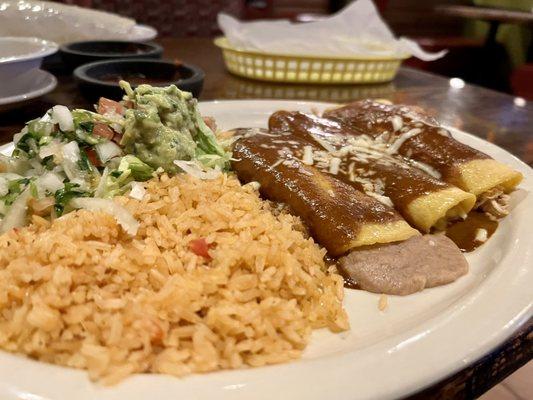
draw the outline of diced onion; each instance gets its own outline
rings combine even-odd
[[[15,146],[16,146],[22,137],[27,133],[28,133],[28,128],[26,125],[21,131],[13,135],[13,142]]]
[[[120,147],[115,143],[111,141],[107,141],[105,142],[96,144],[95,149],[101,162],[105,164],[106,162],[115,157],[122,155],[122,151]]]
[[[57,141],[52,141],[52,142],[46,145],[41,147],[39,151],[39,156],[41,159],[58,154],[59,154],[61,150],[61,146],[59,142]]]
[[[54,122],[58,123],[61,130],[65,132],[72,131],[74,130],[74,124],[72,115],[69,109],[65,106],[57,105],[52,108],[51,118]]]
[[[63,146],[62,151],[63,158],[75,163],[79,161],[80,159],[80,152],[78,144],[74,141],[71,141]]]
[[[146,193],[146,189],[144,187],[140,182],[135,182],[135,181],[131,183],[131,190],[129,194],[130,197],[137,200],[142,200],[144,197]]]
[[[62,159],[61,165],[65,173],[71,182],[78,181],[84,181],[84,172],[79,168],[78,162],[80,159],[80,151],[77,143],[73,141],[63,146],[62,153],[61,152],[63,160]]]
[[[8,180],[1,177],[0,178],[0,197],[2,197],[9,193]]]
[[[215,179],[221,175],[221,170],[217,167],[210,169],[206,169],[202,168],[199,164],[193,161],[175,160],[174,159],[174,163],[186,173],[197,178],[204,180],[210,180]]]
[[[23,191],[13,203],[10,207],[7,213],[2,221],[0,225],[0,233],[5,233],[12,229],[12,228],[24,226],[26,221],[27,207],[28,209],[27,203],[30,196],[30,191],[28,187],[27,189]]]
[[[131,214],[127,209],[109,199],[91,198],[75,198],[70,201],[70,205],[75,208],[80,208],[92,211],[98,211],[106,213],[113,216],[122,227],[126,233],[133,236],[136,234],[140,224]]]
[[[36,183],[38,187],[44,191],[49,191],[50,193],[54,193],[58,190],[64,187],[63,180],[56,173],[52,172],[47,172],[38,178]]]
[[[42,122],[47,122],[45,123],[52,122],[53,122],[49,112],[47,112],[42,116],[44,117],[41,117],[39,121]]]

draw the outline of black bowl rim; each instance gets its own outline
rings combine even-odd
[[[85,82],[107,87],[112,88],[119,88],[119,84],[105,81],[90,77],[87,73],[88,70],[94,67],[104,65],[138,63],[151,64],[161,64],[170,65],[176,67],[183,67],[192,71],[192,76],[188,78],[175,80],[161,83],[157,85],[158,87],[172,85],[172,84],[176,85],[191,84],[203,81],[205,76],[205,74],[202,69],[194,65],[185,63],[177,64],[171,61],[143,59],[142,58],[138,59],[126,58],[128,59],[118,59],[99,61],[84,64],[76,68],[73,73],[75,78]],[[139,85],[131,85],[135,87]]]
[[[88,41],[79,41],[63,44],[59,47],[59,51],[68,54],[82,56],[117,59],[128,58],[137,58],[141,56],[163,54],[163,47],[155,42],[145,42],[121,40],[90,40]],[[142,52],[141,54],[137,53],[104,53],[85,51],[80,51],[71,49],[70,46],[76,45],[82,43],[93,43],[97,44],[108,43],[106,44],[115,43],[124,43],[128,44],[148,46],[150,49]]]

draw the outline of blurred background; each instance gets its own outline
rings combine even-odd
[[[407,65],[452,77],[457,77],[466,81],[533,100],[533,56],[531,34],[533,0],[374,0],[384,19],[398,36],[407,36],[414,39],[427,50],[449,49],[449,53],[446,57],[431,63],[413,59],[406,61]],[[224,11],[246,20],[284,18],[303,23],[319,19],[337,11],[351,1],[347,0],[172,0],[165,1],[153,0],[66,0],[61,2],[113,12],[133,18],[139,23],[157,27],[160,37],[213,37],[220,33],[216,21],[217,12]]]

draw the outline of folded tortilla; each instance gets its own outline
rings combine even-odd
[[[394,156],[387,153],[388,146],[368,136],[353,136],[341,123],[298,112],[277,111],[269,118],[269,129],[284,136],[288,143],[296,137],[306,142],[306,146],[310,148],[314,155],[312,163],[324,172],[332,173],[337,178],[370,196],[389,202],[411,225],[423,232],[428,232],[434,227],[444,227],[449,220],[464,216],[471,210],[477,200],[475,196],[447,183],[441,181],[404,161],[401,157]],[[340,160],[339,168],[330,169],[333,157]],[[304,155],[299,152],[297,156],[303,159]]]
[[[301,162],[295,155],[295,151],[303,145],[302,141],[293,137],[288,144],[269,135],[259,133],[254,135],[244,135],[234,144],[232,166],[241,181],[246,182],[257,181],[260,185],[260,192],[268,199],[287,204],[293,212],[303,220],[315,240],[326,248],[332,256],[339,256],[354,248],[368,245],[401,241],[418,234],[394,209],[344,183]]]
[[[386,104],[368,100],[353,103],[324,112],[324,117],[340,121],[349,126],[353,133],[369,135],[373,137],[388,140],[392,149],[402,156],[421,163],[427,170],[439,175],[442,180],[458,187],[477,196],[492,190],[500,190],[505,193],[512,191],[521,181],[523,177],[521,173],[493,159],[487,155],[464,144],[454,139],[449,132],[438,125],[436,121],[426,115],[406,106]]]

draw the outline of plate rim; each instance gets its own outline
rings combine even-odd
[[[446,373],[440,373],[431,380],[426,382],[422,385],[418,384],[406,385],[375,393],[368,398],[382,398],[390,396],[406,396],[418,392],[474,363],[494,350],[504,342],[531,317],[532,299],[528,299],[518,314],[512,316],[511,320],[506,322],[504,334],[501,333],[501,328],[495,331],[498,335],[480,341],[483,345],[477,347],[468,354],[452,368],[448,368]],[[293,107],[334,106],[340,103],[335,103],[308,101],[286,100],[251,100],[216,100],[204,102],[200,102],[200,106],[219,105],[230,105],[233,103],[241,105],[246,102],[250,107],[250,103],[259,104],[266,108],[286,107],[289,103]],[[501,152],[511,159],[517,168],[523,172],[530,186],[533,178],[533,170],[525,163],[512,154],[498,146],[470,133],[448,126],[442,125],[446,128],[451,130],[453,134],[466,135],[477,143],[473,145],[476,149],[479,143],[489,147],[492,152]],[[419,331],[423,326],[436,321],[444,325],[446,321],[440,321],[443,316],[437,315],[391,338],[384,339],[387,341],[398,340],[398,336],[410,336],[412,331]],[[272,370],[285,371],[293,371],[299,367],[294,363],[288,363],[271,366],[263,368],[265,376],[278,375]],[[525,254],[527,263],[523,266],[525,273],[531,276],[532,254]],[[463,302],[473,295],[480,289],[477,287],[470,290],[456,302]],[[317,359],[305,360],[306,364],[314,364],[319,367],[325,358],[321,357]],[[352,350],[336,359],[344,362],[354,351]],[[494,281],[494,274],[488,274],[484,281]],[[5,151],[12,143],[0,146],[0,151]],[[193,375],[204,379],[205,375]],[[531,202],[531,192],[527,201]],[[451,303],[446,309],[453,307]],[[146,382],[141,376],[140,381]],[[426,334],[433,333],[428,330]],[[2,386],[0,381],[0,394]],[[237,370],[242,372],[248,370]],[[222,374],[229,371],[222,371]]]
[[[40,69],[36,69],[34,73],[44,77],[50,80],[39,88],[27,92],[6,97],[0,97],[0,106],[5,106],[34,99],[44,95],[50,92],[56,88],[58,83],[57,78],[51,73],[47,71]]]
[[[45,57],[53,54],[57,52],[60,46],[55,42],[47,39],[43,39],[38,37],[32,36],[0,36],[0,41],[9,41],[9,40],[21,42],[26,42],[39,43],[44,47],[29,53],[25,53],[21,55],[8,57],[0,58],[0,65],[4,65],[21,62],[37,59],[41,59]]]

